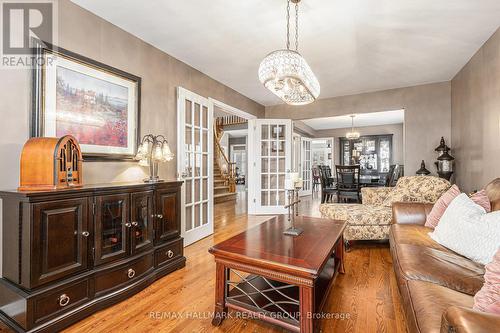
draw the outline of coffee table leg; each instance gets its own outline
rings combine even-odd
[[[217,326],[221,325],[222,322],[226,316],[227,312],[227,308],[225,305],[225,295],[227,274],[227,270],[225,266],[219,263],[216,263],[216,274],[215,297],[215,305],[214,316],[212,321],[212,325]]]
[[[345,273],[344,261],[345,245],[343,238],[343,236],[341,236],[337,244],[337,247],[335,251],[335,256],[340,262],[339,268],[339,272],[343,274]]]
[[[300,333],[312,333],[314,329],[314,320],[313,316],[314,310],[314,290],[312,287],[300,286],[300,297],[299,301],[300,313]]]

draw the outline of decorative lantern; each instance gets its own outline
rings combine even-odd
[[[424,160],[421,161],[421,166],[419,170],[415,173],[418,175],[425,176],[430,174],[431,172],[427,169],[426,168]]]
[[[453,163],[454,157],[449,154],[447,149],[436,159],[438,160],[437,164],[438,172],[439,177],[443,178],[449,181],[453,173]]]
[[[438,152],[438,157],[442,155],[445,151],[450,150],[450,149],[445,143],[444,137],[441,137],[440,144],[436,149],[435,147],[435,151]]]

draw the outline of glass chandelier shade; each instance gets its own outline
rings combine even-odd
[[[260,64],[258,74],[260,82],[268,89],[286,103],[290,105],[305,105],[313,102],[320,96],[320,85],[316,77],[306,61],[298,51],[298,4],[301,0],[287,0],[287,30],[286,49],[277,50],[272,52],[265,57]],[[295,3],[295,50],[290,50],[290,1]]]
[[[305,59],[296,51],[284,49],[275,51],[266,56],[261,63],[259,69],[259,79],[263,85],[286,103],[292,105],[301,105],[308,104],[317,99],[320,93],[320,86],[318,81]]]
[[[355,115],[351,115],[351,131],[346,133],[346,138],[350,140],[355,140],[360,138],[360,133],[356,131],[354,131],[354,119]]]

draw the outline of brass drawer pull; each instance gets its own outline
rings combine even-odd
[[[130,279],[134,277],[136,273],[135,270],[131,269],[129,269],[127,273],[128,278],[130,278]]]
[[[162,220],[163,216],[162,214],[158,214],[157,216],[160,220],[161,218]]]
[[[172,250],[168,250],[166,254],[167,254],[168,258],[172,258],[174,256],[174,252]]]
[[[128,222],[126,222],[125,225],[125,227],[130,228],[132,225],[132,223]]]
[[[136,227],[140,224],[137,222],[132,222],[131,225],[135,227]]]
[[[63,295],[59,296],[59,305],[62,307],[64,307],[68,305],[70,301],[70,298],[65,294],[61,294]]]
[[[82,236],[87,237],[91,234],[87,231],[83,231],[82,234]]]

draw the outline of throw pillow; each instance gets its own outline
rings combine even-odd
[[[493,259],[490,263],[485,266],[484,284],[482,288],[478,291],[474,297],[474,302],[473,309],[479,311],[500,314],[500,247],[496,253]]]
[[[427,227],[435,228],[438,224],[440,219],[444,213],[446,209],[452,201],[454,199],[461,193],[457,185],[453,185],[449,190],[444,193],[434,205],[426,220],[425,225]]]
[[[487,195],[485,190],[484,189],[475,193],[471,196],[471,200],[475,202],[477,204],[484,208],[486,212],[490,212],[491,210],[491,204],[489,199]]]
[[[459,254],[484,265],[490,262],[500,245],[500,211],[488,213],[480,206],[474,203],[466,194],[462,193],[451,202],[441,218],[434,231],[428,234],[433,240]]]

